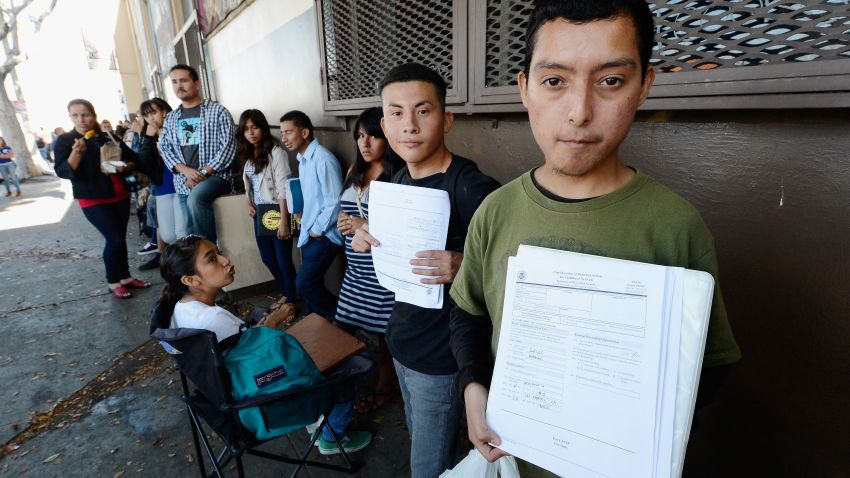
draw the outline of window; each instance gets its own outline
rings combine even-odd
[[[321,49],[324,59],[322,76],[325,108],[330,111],[359,109],[379,103],[378,83],[391,67],[408,62],[417,62],[425,64],[440,72],[448,83],[447,102],[454,104],[465,102],[467,86],[466,75],[466,1],[412,0],[367,0],[325,1],[318,8]]]
[[[195,68],[198,72],[202,85],[202,91],[204,96],[210,99],[215,99],[215,92],[207,71],[204,48],[201,38],[196,14],[193,12],[173,41],[174,50],[177,63],[187,64]]]
[[[645,108],[652,109],[849,107],[850,103],[850,3],[846,0],[816,0],[803,3],[778,0],[668,0],[648,3],[656,21],[656,42],[651,63],[659,73]],[[389,68],[405,61],[418,61],[437,68],[452,84],[450,104],[461,105],[454,109],[469,112],[522,111],[515,77],[522,67],[527,19],[533,7],[533,0],[472,0],[468,2],[362,1],[322,1],[320,10],[321,42],[325,57],[324,79],[326,111],[340,111],[377,103],[376,83]]]

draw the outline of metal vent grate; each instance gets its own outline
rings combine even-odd
[[[322,12],[326,68],[327,97],[329,101],[351,100],[377,96],[377,85],[388,70],[394,66],[408,62],[420,62],[438,71],[452,88],[454,80],[453,35],[453,2],[441,1],[395,0],[327,0],[322,2]]]
[[[805,62],[840,59],[850,59],[850,0],[821,0],[802,3],[777,0],[669,0],[662,2],[648,2],[656,21],[656,41],[651,62],[660,72],[666,73],[768,64]],[[521,69],[524,56],[524,33],[533,4],[531,0],[487,0],[485,87],[516,85],[516,76]]]

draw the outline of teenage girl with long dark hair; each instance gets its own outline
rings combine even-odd
[[[237,158],[243,169],[242,175],[246,192],[248,213],[254,220],[256,241],[262,261],[278,283],[287,303],[295,303],[295,270],[292,258],[292,236],[290,228],[290,216],[287,209],[286,198],[286,181],[292,176],[285,151],[276,144],[265,116],[257,109],[248,109],[241,114],[236,134]],[[275,204],[280,208],[281,220],[277,232],[269,236],[256,235],[258,218],[257,209],[259,204]]]
[[[219,250],[215,244],[199,236],[191,235],[179,239],[168,246],[162,254],[160,272],[166,283],[156,309],[160,317],[171,317],[170,327],[200,329],[212,331],[220,342],[236,336],[246,327],[245,323],[225,309],[215,304],[215,297],[224,287],[232,283],[236,272],[235,267]],[[328,418],[328,424],[341,439],[341,444],[347,453],[364,449],[371,441],[371,433],[363,431],[346,431],[353,417],[353,402],[346,402],[335,405]],[[276,327],[282,322],[289,322],[296,312],[293,304],[284,304],[285,312],[270,315],[271,319],[259,325]],[[333,437],[326,428],[318,441],[319,452],[324,455],[336,454],[340,451],[333,442]],[[230,346],[236,346],[230,339]]]
[[[388,401],[392,392],[398,386],[391,355],[384,339],[388,320],[394,304],[394,294],[381,286],[375,274],[371,253],[359,253],[352,250],[351,243],[354,232],[363,225],[368,223],[368,208],[369,186],[373,180],[388,181],[404,164],[388,145],[380,124],[383,115],[381,107],[373,107],[362,112],[355,123],[353,137],[357,145],[356,158],[346,177],[340,201],[341,209],[337,225],[340,232],[344,236],[347,265],[340,294],[335,320],[347,327],[362,330],[379,336],[379,379],[374,393],[367,395],[357,406],[357,412],[365,412],[378,408]]]

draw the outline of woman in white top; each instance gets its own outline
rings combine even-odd
[[[287,303],[295,303],[295,269],[292,258],[292,237],[290,227],[290,219],[286,203],[286,181],[291,177],[291,171],[286,154],[276,143],[270,131],[270,127],[263,113],[255,109],[248,109],[241,114],[236,134],[237,158],[243,169],[243,180],[246,192],[248,213],[254,220],[256,240],[260,255],[262,260],[278,283]],[[280,224],[275,235],[261,236],[256,234],[259,218],[257,213],[258,205],[273,204],[280,208]]]
[[[171,314],[171,328],[188,328],[209,330],[215,333],[219,342],[237,335],[246,325],[231,313],[215,304],[215,297],[222,288],[232,283],[235,275],[235,267],[218,249],[215,244],[199,236],[191,235],[179,239],[167,247],[162,255],[161,274],[166,283],[157,307],[158,314]],[[365,448],[371,441],[371,432],[346,430],[352,420],[354,401],[335,404],[328,418],[329,425],[340,438],[340,442],[348,454]],[[290,322],[294,317],[295,305],[285,304],[278,313],[269,314],[265,320],[258,325],[276,327],[282,322]],[[340,453],[328,429],[324,429],[317,443],[320,453],[326,455]]]

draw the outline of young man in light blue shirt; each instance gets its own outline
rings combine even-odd
[[[296,152],[299,165],[299,176],[304,203],[300,234],[297,245],[302,250],[302,265],[296,277],[296,287],[304,298],[307,306],[305,313],[316,313],[331,321],[335,315],[337,299],[324,285],[324,275],[342,249],[343,239],[336,227],[336,220],[339,213],[339,200],[342,190],[342,177],[340,164],[335,156],[314,138],[312,122],[306,114],[300,111],[290,111],[280,118],[282,142],[287,150]]]

